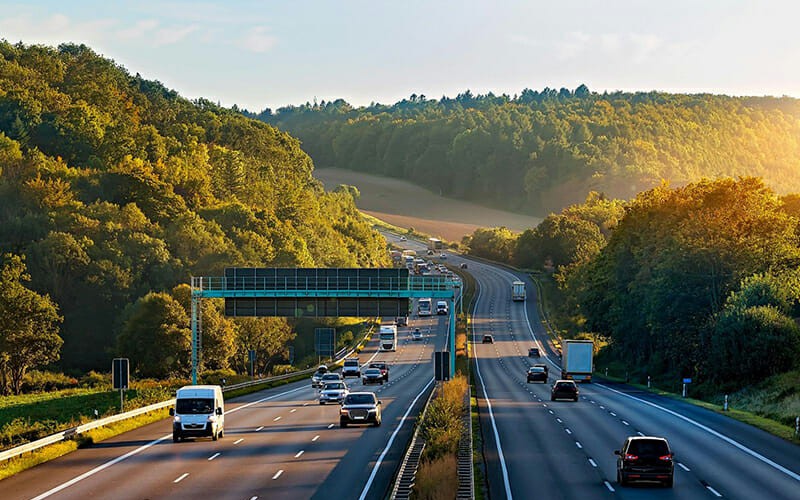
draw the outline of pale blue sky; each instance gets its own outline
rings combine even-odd
[[[516,94],[524,88],[572,88],[584,83],[592,90],[653,90],[800,97],[800,1],[700,0],[637,0],[507,1],[329,0],[193,2],[175,0],[160,1],[0,0],[0,39],[29,44],[84,43],[133,72],[161,82],[188,98],[204,97],[229,107],[235,103],[252,111],[325,99],[343,98],[354,104],[391,103],[415,93],[437,98],[470,89],[474,93]]]

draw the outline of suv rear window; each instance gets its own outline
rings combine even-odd
[[[349,394],[345,400],[345,404],[375,404],[375,396],[372,394]]]
[[[630,444],[627,452],[631,454],[643,456],[661,456],[669,454],[669,449],[667,444],[664,440],[638,439],[636,440],[632,440]]]
[[[345,360],[344,365],[345,366],[357,366],[358,364],[358,360]]]

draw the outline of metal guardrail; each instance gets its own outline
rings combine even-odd
[[[419,436],[420,425],[417,425],[402,462],[398,471],[390,497],[391,500],[405,500],[410,499],[421,457],[426,443],[424,439]],[[424,419],[428,407],[433,397],[437,392],[435,387],[431,392],[417,421],[420,422]]]
[[[457,476],[458,486],[456,494],[456,499],[470,499],[475,498],[474,491],[473,457],[472,434],[471,401],[471,389],[468,384],[465,396],[465,409],[463,418],[465,423],[461,438],[459,442],[457,457]]]
[[[0,452],[0,463],[51,444],[71,439],[85,432],[147,413],[156,410],[174,405],[175,398],[104,418],[64,430],[46,437]],[[311,368],[290,373],[231,385],[223,387],[224,392],[287,379],[306,374],[312,374],[317,368]],[[372,326],[365,336],[363,341],[348,351],[344,348],[337,353],[334,365],[343,362],[343,359],[351,355],[365,344],[373,331]]]

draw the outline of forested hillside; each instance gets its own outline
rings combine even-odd
[[[415,95],[389,106],[383,105],[355,108],[340,100],[262,111],[258,117],[301,139],[304,149],[319,167],[339,167],[402,178],[433,188],[448,196],[541,216],[583,200],[590,191],[602,192],[611,197],[629,199],[641,191],[659,185],[662,179],[678,186],[704,178],[758,176],[779,193],[800,191],[800,101],[790,98],[739,98],[723,96],[652,93],[592,93],[584,85],[574,90],[523,90],[519,96],[473,95],[468,91],[454,98],[431,99]]]
[[[120,332],[130,342],[137,325],[123,326],[123,317],[140,317],[148,307],[180,322],[189,320],[174,309],[185,293],[174,286],[188,282],[190,276],[221,275],[225,266],[380,266],[388,264],[383,239],[362,220],[347,189],[327,194],[312,176],[312,162],[293,137],[271,126],[203,100],[190,102],[156,81],[145,80],[81,45],[61,45],[57,49],[0,42],[0,252],[22,257],[31,279],[26,285],[40,294],[48,294],[63,317],[61,366],[67,368],[107,370]],[[11,330],[7,322],[0,331],[0,357],[8,361]],[[7,256],[8,276],[24,276],[19,263]],[[135,311],[124,312],[126,307],[147,295],[147,300]],[[186,323],[179,332],[181,353],[186,350]],[[36,334],[21,328],[17,341]],[[225,339],[226,356],[232,353],[229,339]],[[227,368],[226,357],[215,364]]]

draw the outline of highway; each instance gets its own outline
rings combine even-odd
[[[252,394],[226,402],[225,437],[216,442],[203,438],[173,444],[171,437],[171,420],[166,420],[143,427],[30,469],[0,482],[0,496],[3,500],[41,498],[66,499],[104,498],[220,498],[243,499],[272,498],[329,498],[334,491],[336,498],[384,498],[412,432],[415,418],[425,401],[432,384],[432,351],[444,348],[446,337],[446,319],[443,315],[419,319],[413,317],[410,328],[399,327],[397,352],[377,352],[377,334],[360,355],[361,362],[386,361],[391,366],[388,384],[362,386],[360,379],[346,379],[351,391],[369,390],[376,392],[382,402],[383,420],[381,427],[359,426],[343,429],[338,426],[339,405],[318,405],[317,392],[307,380]],[[409,330],[418,325],[425,335],[422,341],[410,341]]]
[[[494,266],[470,262],[469,269],[480,285],[473,324],[478,373],[478,394],[491,498],[537,498],[560,499],[620,498],[642,499],[661,498],[700,499],[729,498],[752,499],[800,499],[800,448],[752,427],[706,410],[673,399],[661,397],[620,384],[593,383],[580,385],[579,402],[550,401],[550,386],[560,373],[560,362],[549,345],[542,343],[544,357],[538,359],[528,358],[527,353],[536,340],[546,339],[536,308],[535,289],[529,279]],[[646,485],[620,487],[616,482],[616,457],[612,451],[619,449],[627,435],[661,435],[668,439],[676,457],[674,489]],[[526,369],[536,361],[550,364],[549,384],[526,383]],[[528,282],[528,300],[524,303],[510,301],[510,283],[516,276]],[[481,344],[482,335],[494,335],[495,344]]]

